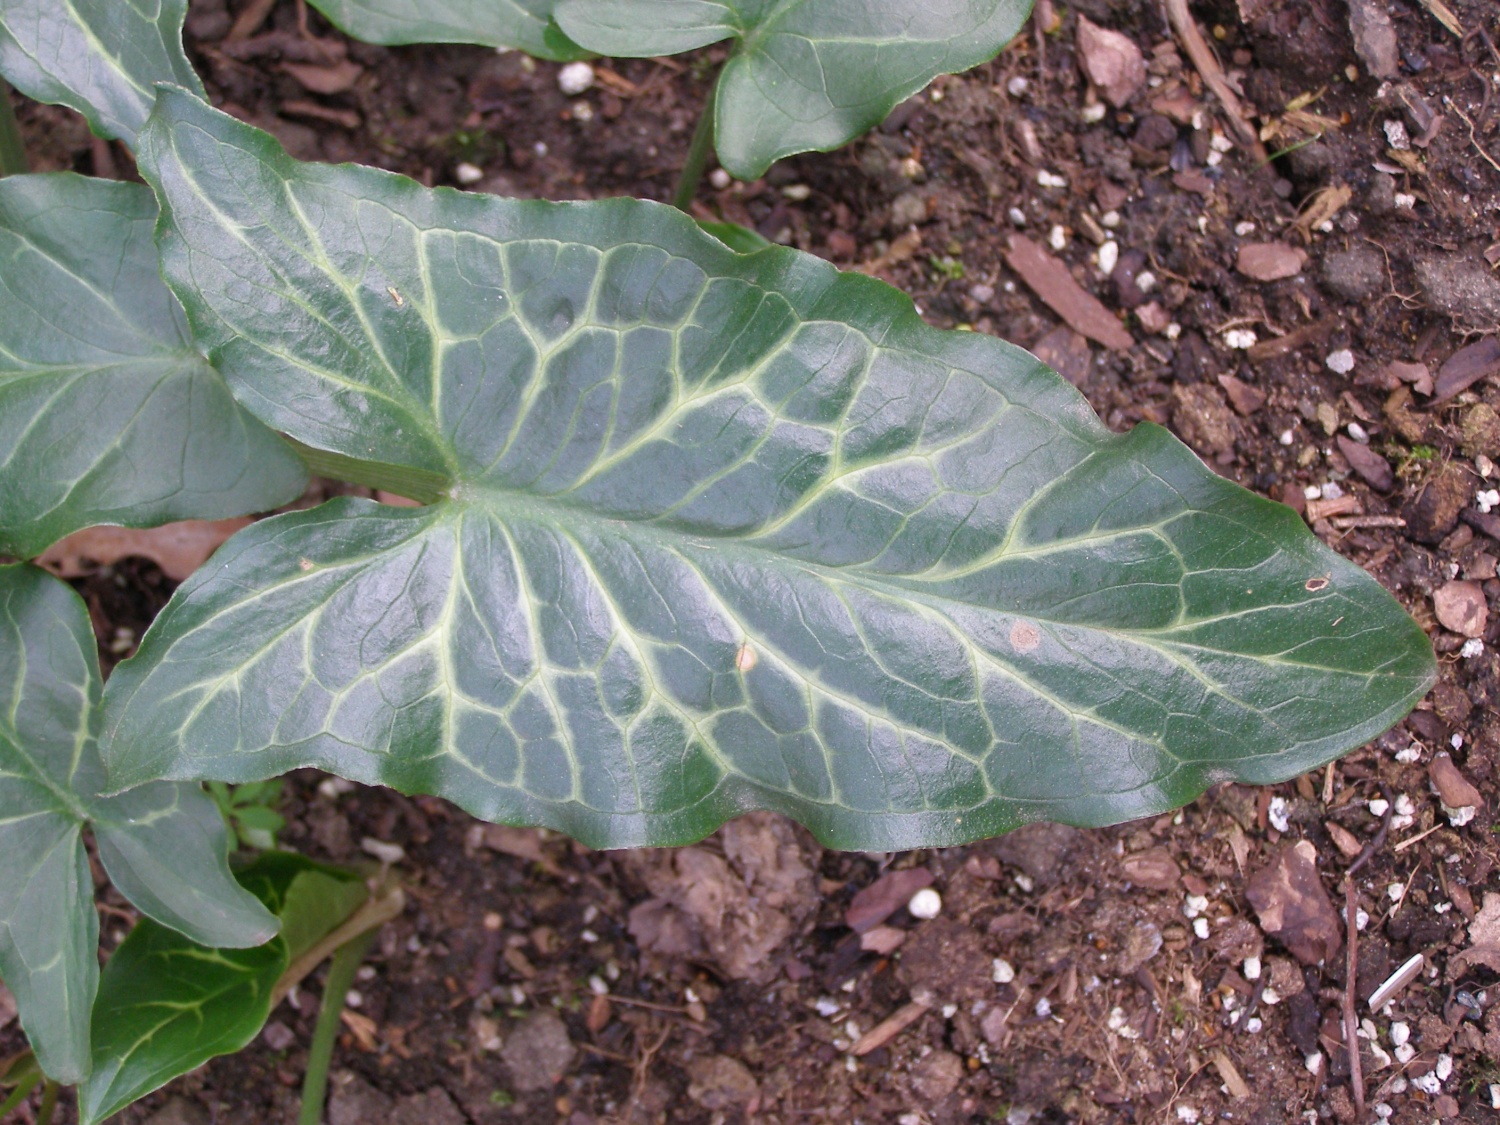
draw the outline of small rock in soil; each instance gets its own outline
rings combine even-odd
[[[1488,403],[1478,403],[1468,410],[1463,417],[1461,425],[1461,442],[1465,453],[1472,457],[1495,455],[1500,449],[1500,415]]]
[[[355,1072],[344,1070],[333,1075],[329,1084],[329,1095],[327,1115],[328,1125],[367,1125],[371,1122],[383,1122],[389,1119],[393,1103],[389,1097],[374,1088]]]
[[[1395,484],[1394,474],[1388,462],[1383,457],[1368,446],[1340,434],[1336,440],[1339,450],[1354,469],[1372,488],[1382,492],[1389,491]]]
[[[389,1118],[385,1119],[388,1125],[466,1125],[466,1118],[447,1091],[441,1087],[434,1087],[426,1092],[410,1095],[399,1100]]]
[[[1142,53],[1132,40],[1123,34],[1100,27],[1081,14],[1078,19],[1078,39],[1079,65],[1085,74],[1109,103],[1117,108],[1123,108],[1145,83],[1147,77],[1145,63]]]
[[[1166,848],[1156,848],[1126,856],[1121,863],[1121,875],[1132,883],[1148,889],[1165,891],[1175,889],[1181,885],[1181,874],[1177,863]]]
[[[1372,76],[1384,79],[1398,75],[1400,62],[1396,33],[1383,0],[1349,0],[1349,23],[1356,51]]]
[[[1348,250],[1331,252],[1324,257],[1321,268],[1322,285],[1332,295],[1353,303],[1361,303],[1377,295],[1385,285],[1386,279],[1384,258],[1380,252],[1372,247],[1356,247]]]
[[[1488,609],[1483,588],[1477,582],[1457,580],[1446,583],[1433,593],[1434,611],[1440,623],[1449,630],[1467,637],[1483,636],[1488,622]]]
[[[1232,453],[1239,425],[1227,406],[1221,393],[1207,384],[1175,385],[1171,388],[1176,405],[1173,417],[1176,431],[1186,444],[1202,454],[1226,456]]]
[[[1075,387],[1082,388],[1086,383],[1092,362],[1093,354],[1086,338],[1070,328],[1064,326],[1056,329],[1041,338],[1031,349],[1035,355]]]
[[[525,1092],[547,1089],[558,1082],[571,1065],[577,1052],[560,1017],[550,1010],[543,1009],[534,1013],[510,1030],[500,1053],[510,1072],[515,1090]]]
[[[1250,243],[1240,247],[1237,253],[1236,268],[1241,274],[1259,281],[1272,281],[1292,277],[1300,273],[1308,258],[1304,250],[1281,243]]]
[[[1244,382],[1233,375],[1223,374],[1218,377],[1218,382],[1227,395],[1236,412],[1247,417],[1255,413],[1263,407],[1267,397],[1265,392]]]
[[[1437,472],[1420,492],[1402,511],[1407,523],[1407,533],[1414,541],[1435,546],[1454,528],[1460,514],[1473,497],[1475,486],[1471,476],[1458,466],[1450,463]]]
[[[710,1055],[696,1058],[687,1066],[690,1082],[688,1094],[693,1101],[708,1110],[724,1110],[748,1105],[760,1097],[759,1085],[749,1070],[740,1061],[725,1055]]]
[[[179,1097],[173,1097],[146,1120],[145,1125],[209,1125],[211,1115],[200,1105]]]
[[[950,919],[940,917],[919,926],[905,944],[897,974],[913,995],[930,992],[940,1003],[965,1003],[992,996],[992,960],[978,935],[967,926]]]
[[[1038,888],[1046,889],[1059,882],[1070,861],[1086,842],[1086,837],[1079,830],[1058,824],[1038,823],[1024,826],[997,839],[993,845],[995,853],[1002,862],[1021,869]]]
[[[1247,898],[1256,910],[1263,930],[1269,935],[1278,938],[1295,957],[1309,965],[1332,961],[1342,947],[1342,926],[1318,874],[1316,849],[1311,842],[1303,840],[1281,849],[1270,863],[1251,876],[1246,889]]]
[[[1118,976],[1125,977],[1130,976],[1142,965],[1153,959],[1163,946],[1164,940],[1159,927],[1151,923],[1139,923],[1128,931],[1117,961],[1116,970]]]
[[[1500,279],[1483,260],[1461,254],[1438,254],[1421,257],[1415,263],[1416,279],[1430,305],[1466,327],[1484,330],[1500,325]]]
[[[913,1072],[913,1085],[916,1092],[928,1103],[940,1102],[954,1092],[964,1075],[963,1061],[958,1055],[946,1050],[939,1049],[934,1051],[919,1062]]]

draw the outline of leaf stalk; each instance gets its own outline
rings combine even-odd
[[[29,163],[11,98],[11,87],[0,78],[0,176],[19,175],[29,172]]]
[[[716,106],[721,75],[716,77],[700,116],[672,200],[673,205],[680,210],[689,213],[706,170],[709,157],[714,148]]]
[[[378,930],[371,928],[340,947],[333,956],[325,983],[320,1011],[310,1045],[302,1090],[299,1125],[321,1125],[332,1053],[346,1000],[358,969]]]

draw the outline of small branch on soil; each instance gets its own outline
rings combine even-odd
[[[1268,161],[1267,153],[1255,131],[1238,97],[1230,86],[1219,62],[1187,8],[1187,0],[1163,0],[1168,20],[1182,41],[1190,60],[1223,106],[1229,126],[1238,141],[1252,152],[1259,163],[1264,164]]]
[[[1388,807],[1383,815],[1380,827],[1375,836],[1370,839],[1346,871],[1346,876],[1350,878],[1385,844],[1389,834],[1391,821],[1394,814],[1394,805],[1389,788],[1381,782],[1380,789]]]
[[[899,1009],[891,1016],[863,1035],[850,1052],[857,1057],[861,1057],[884,1045],[928,1012],[931,1006],[925,1002],[913,1000]]]
[[[1353,877],[1346,875],[1345,881],[1346,947],[1346,978],[1343,1000],[1343,1022],[1345,1043],[1348,1054],[1351,1085],[1357,1120],[1365,1120],[1365,1090],[1357,1035],[1358,1027],[1355,1000],[1358,930],[1356,894]]]
[[[1497,171],[1500,171],[1500,163],[1493,157],[1480,145],[1476,135],[1475,125],[1473,121],[1448,95],[1444,94],[1443,101],[1446,107],[1459,116],[1467,127],[1471,144],[1486,162]]]

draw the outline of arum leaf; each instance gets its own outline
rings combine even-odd
[[[1320,544],[1291,512],[1220,479],[1160,427],[1110,434],[1066,383],[1023,351],[979,334],[931,330],[898,291],[786,248],[737,255],[671,209],[630,199],[564,205],[435,191],[375,170],[296,164],[268,137],[181,94],[165,94],[144,140],[142,167],[165,201],[164,270],[236,393],[265,421],[371,477],[402,471],[446,482],[430,506],[398,510],[351,498],[251,525],[183,586],[108,686],[109,764],[116,784],[163,776],[252,781],[304,765],[451,799],[484,818],[557,827],[595,846],[682,843],[752,807],[794,815],[834,846],[878,850],[969,841],[1039,817],[1091,825],[1164,811],[1225,778],[1267,782],[1298,774],[1372,737],[1402,715],[1433,681],[1433,655],[1421,631],[1367,575]]]
[[[368,897],[362,882],[348,873],[334,871],[292,855],[274,852],[239,874],[240,882],[281,919],[282,933],[255,949],[217,949],[196,944],[180,934],[148,920],[137,924],[105,965],[93,1018],[93,1071],[79,1092],[83,1125],[102,1121],[137,1099],[216,1056],[236,1052],[250,1042],[269,1018],[274,987],[297,955],[346,919]]]
[[[10,177],[0,181],[0,552],[29,558],[71,532],[102,522],[141,528],[176,520],[236,516],[271,508],[300,496],[307,470],[279,438],[237,406],[218,375],[189,341],[179,305],[160,280],[152,233],[158,210],[148,188],[64,174]]]
[[[648,57],[676,53],[732,38],[735,48],[719,79],[715,110],[715,141],[721,165],[740,179],[754,180],[775,160],[802,151],[835,149],[879,123],[898,103],[925,87],[935,76],[967,70],[993,57],[1017,33],[1030,11],[1031,0],[694,0],[560,0],[555,10],[558,23],[576,42],[603,55]]]
[[[89,1070],[88,1020],[97,982],[97,921],[81,828],[91,822],[105,868],[118,888],[144,911],[167,924],[217,945],[255,945],[275,932],[275,920],[231,879],[226,863],[226,834],[216,808],[196,786],[156,783],[107,798],[95,736],[100,685],[94,637],[83,601],[67,586],[30,565],[0,566],[0,856],[0,973],[15,998],[21,1020],[45,1074],[59,1082],[78,1082]]]
[[[551,16],[555,0],[310,0],[314,7],[351,36],[367,42],[389,45],[436,42],[467,43],[504,48],[518,48],[536,57],[560,61],[587,57],[589,53],[568,39]]]
[[[119,139],[132,146],[154,103],[156,82],[174,82],[201,95],[204,89],[184,53],[181,36],[188,0],[0,0],[0,73],[22,92],[41,102],[65,105],[82,113],[97,136]]]

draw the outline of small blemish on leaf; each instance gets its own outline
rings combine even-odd
[[[1010,630],[1010,642],[1015,650],[1022,653],[1027,653],[1033,651],[1039,647],[1041,640],[1040,630],[1033,624],[1026,621],[1017,621]]]
[[[1308,580],[1305,585],[1305,589],[1310,592],[1314,592],[1319,591],[1327,587],[1330,583],[1330,576],[1320,576]]]
[[[736,668],[742,673],[752,670],[758,662],[758,655],[748,642],[744,642],[737,651],[735,659]]]
[[[398,308],[404,306],[404,299],[395,287],[388,287],[388,292],[391,297]]]
[[[304,557],[299,560],[299,568],[304,572],[308,572],[314,569],[314,563],[309,559]]]

